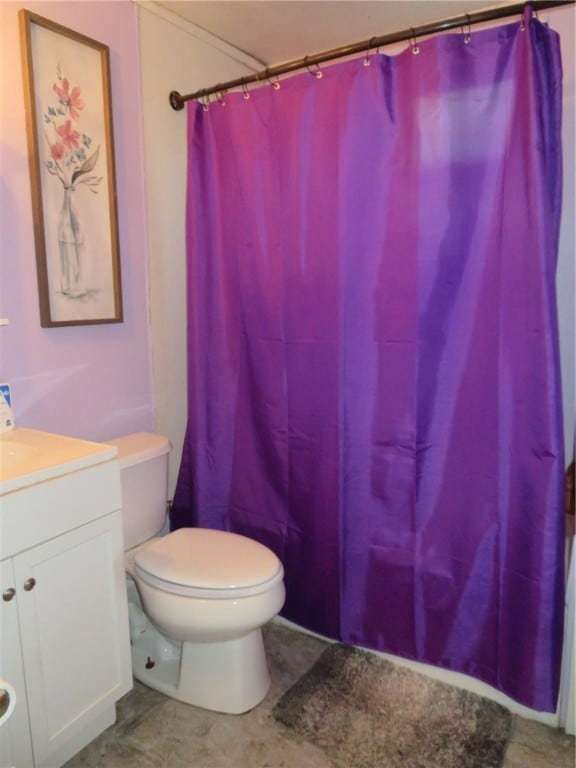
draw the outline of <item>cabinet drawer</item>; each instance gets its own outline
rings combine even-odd
[[[0,559],[13,555],[94,520],[121,508],[121,495],[119,465],[117,460],[112,460],[16,491],[2,496],[0,513],[1,517]]]

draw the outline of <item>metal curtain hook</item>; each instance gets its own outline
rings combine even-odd
[[[226,106],[225,97],[225,91],[220,91],[219,93],[218,100],[221,106],[225,107]]]
[[[419,47],[417,43],[417,39],[416,34],[414,28],[410,28],[411,30],[410,44],[412,49],[412,53],[416,55],[419,53]]]
[[[279,80],[277,75],[275,80],[271,80],[271,76],[269,73],[267,69],[266,71],[266,75],[268,83],[272,86],[274,90],[279,90],[281,86]]]
[[[471,23],[470,16],[467,12],[465,15],[467,20],[467,28],[462,27],[463,36],[465,45],[471,43]]]
[[[206,94],[204,97],[204,101],[199,101],[201,102],[203,111],[208,112],[209,110],[209,105],[210,103],[209,98]]]
[[[248,90],[247,83],[243,82],[242,84],[243,98],[246,100],[250,99],[250,94]]]
[[[371,38],[368,43],[367,50],[364,58],[363,65],[363,66],[367,67],[370,66],[371,62],[370,57],[370,51],[373,45],[373,40],[374,42],[375,38]]]
[[[322,79],[323,73],[318,63],[315,64],[316,70],[311,70],[307,60],[308,60],[308,57],[304,57],[304,62],[308,73],[315,77],[317,79]]]

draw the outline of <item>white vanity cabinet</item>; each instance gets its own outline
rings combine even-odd
[[[0,604],[0,675],[16,689],[16,707],[8,720],[0,727],[0,767],[27,768],[58,768],[115,720],[115,702],[132,687],[120,504],[120,483],[118,462],[103,447],[103,454],[94,453],[84,466],[1,495],[0,500],[1,524],[0,537],[2,600]]]

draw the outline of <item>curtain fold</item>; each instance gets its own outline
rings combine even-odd
[[[473,33],[468,45],[463,35],[442,35],[419,43],[420,52],[341,62],[325,69],[321,80],[306,72],[282,81],[278,91],[268,87],[225,97],[226,106],[189,104],[188,273],[188,424],[171,525],[196,525],[233,530],[268,544],[284,562],[287,588],[286,617],[323,635],[473,675],[531,708],[554,712],[558,690],[563,602],[562,428],[554,277],[560,214],[561,166],[560,131],[561,67],[557,34],[527,15],[524,22]]]

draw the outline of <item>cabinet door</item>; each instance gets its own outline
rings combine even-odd
[[[17,599],[16,591],[12,594],[10,590],[15,590],[16,584],[14,577],[12,558],[0,562],[0,582],[4,596],[0,604],[0,676],[9,682],[16,692],[16,705],[9,719],[0,726],[0,768],[12,766],[33,766],[33,760],[27,708],[27,700],[21,651]]]
[[[63,753],[71,742],[79,750],[78,736],[98,717],[132,686],[120,512],[116,512],[17,555],[14,559],[14,573],[17,587],[22,647],[35,765],[50,764],[49,756]]]

